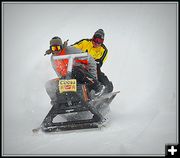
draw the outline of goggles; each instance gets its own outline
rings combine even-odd
[[[60,45],[53,45],[55,46],[50,46],[50,49],[53,51],[59,51],[61,49]]]
[[[103,44],[104,39],[98,38],[93,38],[93,42],[97,44]]]

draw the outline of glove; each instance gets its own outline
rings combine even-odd
[[[67,40],[63,43],[63,48],[66,48],[68,44],[69,39]]]
[[[101,68],[102,64],[103,64],[101,60],[99,59],[96,60],[97,67]]]
[[[47,50],[44,55],[44,56],[47,55],[51,54],[52,53],[51,50]]]

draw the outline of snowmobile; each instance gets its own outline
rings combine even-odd
[[[40,127],[36,129],[33,129],[33,133],[40,129],[45,132],[55,132],[67,130],[82,129],[93,128],[97,128],[101,126],[106,120],[105,116],[107,115],[110,109],[109,105],[115,97],[120,91],[104,94],[99,97],[94,97],[92,92],[90,92],[85,84],[78,83],[76,79],[72,78],[71,74],[72,72],[72,67],[74,59],[83,59],[87,57],[87,53],[83,53],[79,54],[75,54],[58,56],[52,56],[56,60],[68,59],[67,74],[65,78],[59,80],[58,90],[59,90],[58,94],[58,98],[56,102],[51,102],[52,106],[50,110],[44,119]]]

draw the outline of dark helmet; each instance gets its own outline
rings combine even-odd
[[[53,37],[50,41],[50,46],[57,45],[63,46],[62,45],[62,41],[60,37],[57,36]]]
[[[94,33],[93,38],[99,38],[104,40],[104,36],[105,36],[103,29],[99,29]]]
[[[62,41],[60,37],[56,36],[54,37],[50,40],[50,49],[48,49],[44,55],[50,54],[54,52],[59,52],[63,47]]]
[[[104,33],[103,29],[98,29],[94,34],[92,40],[95,45],[99,45],[103,44],[104,40]]]

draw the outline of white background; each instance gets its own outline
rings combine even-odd
[[[177,12],[176,3],[93,3],[5,3],[3,5],[3,38],[2,42],[3,48],[3,103],[2,107],[3,119],[3,154],[6,155],[75,155],[108,155],[142,155],[165,154],[165,144],[177,143],[177,44]],[[69,39],[69,45],[83,38],[91,38],[96,30],[100,28],[104,29],[105,33],[105,44],[109,51],[107,60],[102,69],[113,83],[116,90],[122,91],[114,100],[111,105],[111,121],[107,127],[97,130],[90,130],[66,132],[51,134],[46,134],[41,132],[37,134],[32,134],[32,129],[40,125],[40,124],[50,109],[50,100],[45,90],[44,85],[47,80],[57,77],[50,64],[50,56],[43,56],[46,50],[49,49],[49,42],[52,37],[57,36],[61,37],[63,41]]]

